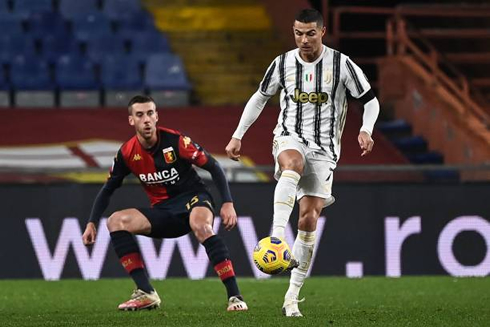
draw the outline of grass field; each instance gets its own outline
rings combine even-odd
[[[0,280],[0,326],[218,326],[490,326],[490,278],[410,277],[395,279],[369,277],[360,279],[334,278],[309,278],[301,293],[307,300],[299,305],[305,317],[301,318],[286,318],[281,315],[282,298],[288,283],[287,278],[276,278],[269,280],[241,279],[239,283],[250,308],[248,312],[225,312],[226,298],[224,289],[217,278],[194,281],[183,279],[171,279],[153,282],[163,300],[163,305],[159,310],[136,312],[119,312],[115,309],[118,303],[128,298],[133,287],[130,279],[117,279],[94,281],[66,280],[55,282],[32,280]]]

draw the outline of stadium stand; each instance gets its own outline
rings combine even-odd
[[[13,8],[12,12],[16,15],[25,19],[30,19],[31,14],[34,12],[49,12],[53,10],[53,5],[52,0],[14,0],[13,3]]]
[[[110,107],[121,107],[126,106],[130,98],[136,94],[140,94],[144,88],[141,72],[141,64],[131,56],[123,54],[117,54],[110,56],[105,56],[101,64],[101,81],[105,88],[105,106]]]
[[[120,92],[134,90],[145,93],[151,92],[143,83],[146,63],[151,54],[173,53],[166,36],[155,28],[153,18],[143,6],[140,0],[58,0],[0,0],[0,28],[3,33],[0,39],[0,59],[3,74],[2,78],[3,86],[0,104],[18,106],[29,104],[33,106],[88,107],[105,105],[116,106],[125,106],[125,95]],[[56,83],[55,88],[43,87],[35,81],[40,81],[40,75],[33,76],[31,86],[39,85],[39,91],[52,93],[48,98],[56,100],[25,102],[19,100],[26,97],[15,93],[26,91],[20,89],[19,78],[14,81],[9,77],[13,62],[17,56],[32,57],[40,56],[42,62],[47,61],[47,70]],[[188,80],[182,88],[182,81],[176,80],[177,84],[173,85],[171,79],[166,81],[171,101],[166,101],[166,105],[188,105],[191,87]],[[103,68],[106,57],[115,55],[127,56],[126,61],[130,62],[127,74],[120,71],[116,73],[112,68]],[[66,57],[79,57],[82,61],[81,66],[91,66],[91,69],[77,69],[65,63]],[[176,67],[174,55],[168,57],[173,62],[169,63],[184,73],[184,67],[179,60]],[[16,66],[15,70],[16,74],[29,74],[32,70],[23,70]],[[76,72],[83,74],[76,77],[69,78],[69,74]],[[156,76],[150,76],[149,80],[156,86]],[[173,96],[177,89],[181,89],[178,97]],[[115,82],[114,76],[121,78],[119,84]],[[158,92],[165,91],[159,83]],[[99,72],[104,72],[104,76],[99,76]],[[90,93],[81,92],[83,88]],[[4,89],[13,91],[4,93]],[[69,96],[73,91],[77,95]]]
[[[99,92],[100,86],[96,78],[94,65],[87,57],[72,55],[66,55],[59,57],[56,63],[55,79],[60,91],[60,107],[75,107],[79,108],[90,107],[98,107],[100,103],[100,96]]]
[[[98,0],[85,0],[81,1],[77,0],[60,0],[59,5],[59,11],[65,18],[70,20],[80,16],[85,16],[93,13],[98,11]]]
[[[55,103],[54,93],[55,85],[52,79],[47,61],[36,56],[25,55],[15,57],[11,64],[10,77],[12,87],[16,88],[15,104],[20,107],[52,107]]]
[[[184,67],[180,58],[174,54],[166,53],[162,53],[158,54],[152,54],[146,62],[144,85],[150,90],[151,96],[162,106],[178,106],[189,102],[188,93],[191,87],[187,78]]]

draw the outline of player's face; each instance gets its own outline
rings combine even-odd
[[[129,114],[129,124],[135,127],[136,133],[144,139],[148,141],[156,136],[156,125],[158,121],[158,115],[156,111],[156,106],[152,101],[147,103],[137,103],[132,105],[132,111],[130,116]]]
[[[305,60],[309,62],[316,60],[321,53],[322,49],[322,38],[325,33],[325,27],[317,27],[317,22],[306,23],[295,21],[293,27],[295,39],[296,44],[299,49],[301,57]]]

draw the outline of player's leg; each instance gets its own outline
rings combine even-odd
[[[272,236],[278,237],[284,239],[285,237],[285,228],[288,222],[296,200],[297,187],[304,169],[304,157],[302,153],[302,145],[290,137],[280,137],[274,140],[274,155],[276,162],[276,172],[275,176],[278,181],[275,188],[273,210],[274,208]]]
[[[285,297],[285,301],[283,307],[283,313],[288,316],[302,316],[298,308],[298,299],[300,290],[304,282],[310,266],[315,244],[317,222],[323,208],[333,203],[334,199],[331,194],[333,178],[333,170],[336,164],[323,155],[314,152],[310,152],[306,155],[307,159],[303,176],[298,186],[299,219],[298,224],[298,234],[292,249],[293,256],[298,262],[299,266],[291,271],[290,285]]]
[[[141,212],[136,209],[125,209],[127,210],[118,211],[112,214],[107,221],[107,226],[110,233],[111,242],[118,257],[122,265],[135,282],[137,288],[133,293],[130,300],[119,305],[118,309],[123,310],[131,310],[150,309],[158,307],[161,301],[157,293],[151,285],[146,270],[145,270],[139,247],[134,236],[136,234],[148,234],[151,230],[151,225],[147,218]]]
[[[214,216],[213,212],[207,206],[197,206],[192,208],[189,221],[192,230],[197,239],[205,248],[208,255],[209,259],[213,265],[216,272],[222,281],[227,290],[228,302],[228,311],[242,311],[249,310],[241,295],[238,287],[228,249],[220,236],[215,235],[212,227]]]
[[[283,313],[287,316],[303,316],[298,308],[299,297],[299,293],[305,281],[312,257],[315,244],[316,230],[317,222],[325,203],[325,199],[316,197],[304,196],[299,201],[299,210],[298,233],[292,249],[293,256],[298,262],[299,266],[291,271],[291,275],[289,288],[285,296],[285,301],[283,307]]]

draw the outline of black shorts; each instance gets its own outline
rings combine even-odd
[[[194,207],[206,207],[210,209],[214,216],[214,202],[211,195],[206,191],[197,191],[199,192],[185,193],[163,202],[156,205],[151,208],[137,208],[149,221],[151,225],[151,232],[147,236],[154,238],[176,238],[188,234],[191,230],[189,222],[190,213]]]

